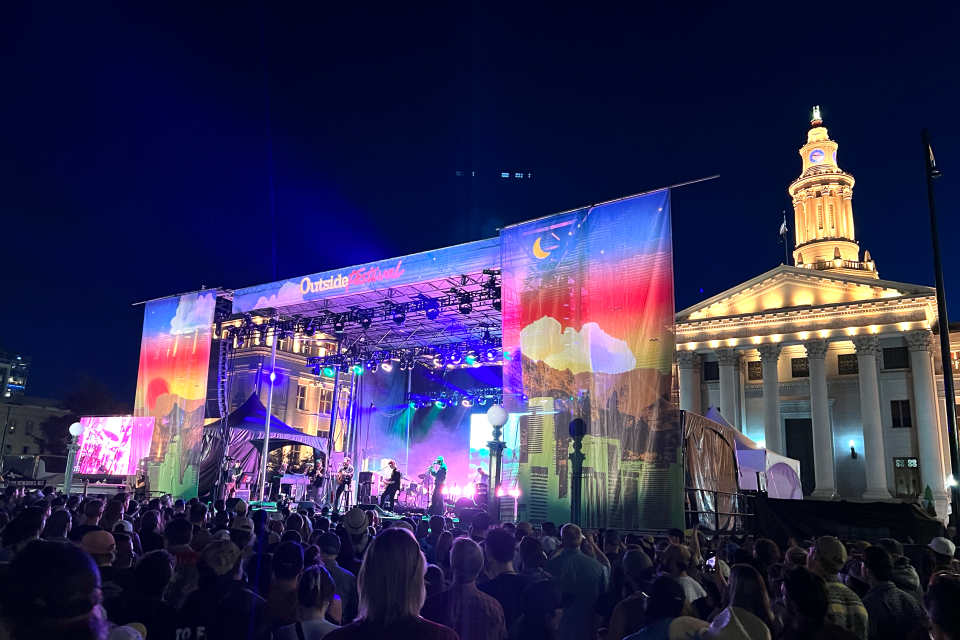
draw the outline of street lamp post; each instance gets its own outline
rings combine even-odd
[[[487,418],[492,427],[492,439],[487,443],[490,455],[489,464],[489,481],[492,485],[490,488],[488,500],[490,501],[489,511],[492,516],[499,520],[500,516],[500,488],[502,473],[502,455],[505,445],[502,439],[502,428],[509,418],[507,411],[501,405],[493,405],[487,412]]]
[[[68,447],[67,463],[65,472],[64,489],[65,496],[69,497],[71,493],[72,484],[76,454],[79,449],[79,439],[85,429],[84,425],[79,422],[75,422],[69,428],[69,432],[71,436],[71,441]]]

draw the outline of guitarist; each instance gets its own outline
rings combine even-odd
[[[345,490],[347,491],[347,506],[349,506],[349,501],[350,491],[354,474],[354,469],[351,458],[345,457],[336,475],[337,487],[335,493],[334,507],[335,511],[339,510],[340,499]]]
[[[396,497],[401,485],[400,481],[402,476],[401,472],[398,469],[395,461],[392,460],[388,462],[388,466],[391,470],[391,474],[387,482],[384,490],[381,496],[380,502],[380,506],[385,509],[392,512],[394,508]]]
[[[442,456],[438,456],[435,462],[431,466],[430,473],[434,478],[435,483],[429,511],[430,515],[444,516],[445,508],[443,501],[443,490],[445,483],[447,472],[447,467]],[[438,467],[434,471],[433,467]]]

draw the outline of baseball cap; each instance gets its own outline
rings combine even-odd
[[[90,554],[107,554],[113,552],[116,548],[116,544],[113,535],[109,532],[101,530],[92,531],[84,535],[81,541],[80,548]]]
[[[114,532],[129,533],[133,533],[133,525],[128,521],[124,520],[120,520],[115,524],[114,528]]]
[[[927,546],[936,553],[952,557],[954,556],[956,549],[955,544],[945,537],[935,537]]]
[[[231,526],[231,530],[236,530],[248,532],[254,532],[254,526],[252,520],[244,516],[237,516],[234,520]]]
[[[220,541],[214,541],[206,545],[200,553],[198,561],[200,565],[212,570],[218,577],[226,574],[233,570],[241,556],[241,550],[232,542],[228,540],[222,540]]]
[[[840,540],[832,536],[822,536],[815,541],[814,546],[818,556],[824,569],[830,573],[838,573],[842,568],[847,559],[847,552]]]
[[[321,535],[317,543],[322,553],[329,554],[339,554],[341,549],[341,542],[339,536],[335,533],[329,531]]]
[[[304,559],[303,548],[299,543],[292,541],[287,541],[279,544],[274,552],[272,559],[272,565],[276,573],[278,567],[297,568],[303,568]]]
[[[247,510],[247,503],[241,499],[236,504],[234,507],[234,511],[238,514],[245,514]]]
[[[353,508],[344,515],[343,521],[344,530],[348,533],[354,535],[360,535],[367,532],[368,523],[364,511],[358,508]]]

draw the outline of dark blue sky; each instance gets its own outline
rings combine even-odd
[[[811,3],[674,3],[617,10],[483,4],[362,3],[353,9],[318,3],[41,3],[19,2],[0,5],[0,232],[6,254],[0,286],[1,346],[33,355],[28,394],[57,398],[76,385],[80,371],[105,381],[121,401],[133,402],[143,309],[130,303],[210,286],[242,287],[272,280],[268,139],[272,144],[277,241],[276,278],[291,277],[491,236],[497,226],[716,173],[723,178],[674,192],[676,295],[678,310],[782,263],[777,233],[790,182],[797,176],[812,104],[819,104],[831,136],[840,143],[839,164],[857,178],[854,207],[859,243],[873,254],[882,278],[929,285],[933,278],[919,130],[930,127],[943,177],[937,184],[950,306],[960,319],[960,266],[955,255],[960,199],[960,92],[958,86],[960,11],[955,3],[857,3],[859,8]],[[501,171],[531,173],[530,180],[500,179]],[[457,171],[477,172],[473,180],[455,177]]]

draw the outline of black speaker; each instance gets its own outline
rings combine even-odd
[[[484,513],[484,509],[466,507],[461,510],[458,518],[461,523],[469,527],[475,516],[481,513]]]
[[[368,504],[362,503],[355,506],[364,511],[373,511],[383,516],[385,512],[384,512],[379,505],[375,504]]]
[[[368,483],[366,484],[372,483],[372,472],[368,471],[360,471],[359,474],[358,480],[360,484]]]
[[[302,509],[306,510],[312,516],[316,509],[316,504],[312,501],[305,501],[296,503],[295,511]]]

